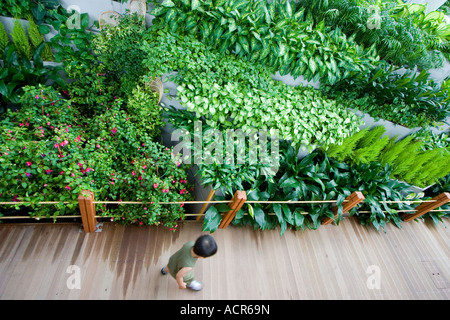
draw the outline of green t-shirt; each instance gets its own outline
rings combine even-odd
[[[170,274],[175,278],[180,269],[184,267],[189,267],[194,268],[197,259],[191,255],[191,250],[196,242],[190,241],[183,245],[183,247],[171,256],[169,260],[168,267]],[[194,280],[194,274],[192,270],[184,276],[183,281],[188,284]]]

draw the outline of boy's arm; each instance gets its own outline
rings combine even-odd
[[[180,269],[176,275],[176,280],[179,286],[179,289],[185,289],[186,287],[186,283],[184,283],[183,278],[186,274],[190,272],[193,269],[190,267],[184,267]]]

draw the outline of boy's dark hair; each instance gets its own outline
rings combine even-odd
[[[199,237],[198,237],[194,245],[193,250],[195,254],[201,257],[209,257],[213,255],[217,252],[217,245],[213,237],[209,235],[203,235]]]

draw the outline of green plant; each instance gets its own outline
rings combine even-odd
[[[18,19],[15,19],[13,28],[12,33],[12,39],[15,45],[20,56],[29,60],[31,60],[32,56],[32,52],[30,43],[27,35],[25,30]]]
[[[387,136],[382,137],[386,130],[383,126],[377,126],[368,132],[360,141],[357,146],[353,156],[353,160],[357,163],[361,162],[366,163],[372,162],[377,160],[381,151],[383,150],[389,141],[389,137]]]
[[[33,49],[35,50],[40,44],[45,42],[44,37],[40,32],[38,28],[31,15],[28,16],[29,25],[28,30],[29,36]],[[45,46],[43,52],[42,51],[43,60],[48,61],[53,61],[54,59],[51,49],[48,44],[45,44]]]
[[[366,50],[354,42],[353,38],[348,37],[337,28],[333,30],[322,23],[312,28],[311,18],[304,15],[304,10],[297,2],[278,0],[269,2],[225,0],[215,1],[198,1],[166,0],[161,3],[157,3],[151,13],[157,18],[152,23],[168,32],[194,36],[199,40],[219,49],[221,53],[231,52],[247,60],[260,63],[266,67],[272,72],[279,71],[283,75],[290,73],[296,78],[302,74],[308,80],[319,80],[323,83],[333,84],[339,80],[361,71],[372,68],[372,63],[378,59],[374,49]]]
[[[41,44],[35,51],[33,55],[33,64],[25,57],[19,57],[13,44],[9,44],[6,49],[3,58],[3,68],[0,74],[0,93],[2,100],[2,107],[6,108],[10,104],[18,104],[23,87],[27,85],[33,85],[44,84],[51,80],[55,86],[66,86],[64,81],[59,73],[60,68],[52,66],[44,66],[41,55],[44,48],[44,44]]]
[[[224,126],[208,123],[204,117],[197,118],[195,113],[184,110],[178,110],[171,106],[167,106],[164,111],[164,116],[175,129],[180,135],[181,141],[177,148],[181,149],[180,162],[190,165],[194,163],[197,167],[197,174],[202,180],[202,184],[209,185],[216,190],[220,189],[222,193],[232,195],[235,188],[242,190],[249,188],[257,180],[258,176],[270,174],[278,169],[277,154],[272,154],[272,142],[276,145],[277,141],[267,141],[266,150],[262,150],[261,144],[257,141],[259,137],[256,130],[252,136],[254,146],[250,146],[250,138],[240,130],[230,130]],[[266,158],[262,161],[261,154]],[[277,150],[275,145],[273,150]],[[273,155],[273,158],[268,156]]]
[[[378,162],[382,164],[391,166],[391,171],[392,177],[421,187],[425,187],[436,182],[439,179],[445,176],[450,172],[448,166],[450,154],[448,146],[444,148],[436,147],[423,150],[424,141],[416,139],[411,135],[406,137],[400,141],[396,141],[397,137],[389,139],[388,137],[381,137],[385,130],[383,126],[377,126],[369,131],[365,129],[352,136],[345,139],[342,145],[332,145],[325,148],[330,156],[342,161],[353,163],[360,163]]]
[[[369,1],[345,0],[303,0],[299,3],[314,20],[315,26],[324,21],[327,26],[341,28],[345,34],[352,35],[357,43],[366,47],[375,46],[380,58],[398,66],[406,66],[410,68],[416,66],[426,70],[441,67],[444,61],[443,52],[435,50],[436,37],[420,26],[416,25],[414,15],[397,15],[398,1],[379,1],[375,2]],[[378,17],[380,24],[373,23],[372,19],[374,15]]]
[[[141,48],[143,40],[143,36],[146,30],[145,24],[142,23],[142,17],[135,15],[127,15],[120,20],[118,26],[103,29],[98,35],[93,38],[92,43],[94,51],[98,56],[99,61],[103,65],[103,69],[110,83],[115,83],[115,91],[126,95],[130,94],[147,70],[142,63],[145,53]]]
[[[144,128],[148,132],[150,136],[156,137],[160,135],[160,127],[165,125],[165,123],[162,119],[161,114],[161,108],[158,104],[158,94],[153,92],[148,89],[137,86],[132,92],[127,102],[126,110],[137,127]]]
[[[429,150],[435,148],[450,148],[450,135],[448,131],[444,131],[439,133],[437,133],[429,128],[423,128],[411,134],[412,137],[417,140],[422,140],[424,143],[423,150]]]
[[[403,75],[395,73],[395,68],[384,63],[380,63],[375,70],[339,82],[332,86],[326,86],[322,88],[325,93],[341,102],[350,100],[353,108],[366,112],[377,119],[381,118],[412,128],[419,126],[424,126],[445,120],[450,113],[449,103],[449,88],[447,82],[437,85],[434,81],[429,79],[429,74],[424,70],[418,73],[416,69],[407,70]]]
[[[99,206],[100,214],[118,222],[145,224],[162,224],[174,229],[180,219],[184,218],[184,209],[183,204],[162,205],[157,202],[182,202],[191,198],[191,188],[187,181],[187,172],[172,159],[172,150],[152,141],[152,137],[142,128],[138,127],[123,109],[121,99],[117,99],[104,113],[87,118],[80,113],[76,105],[48,87],[26,87],[20,102],[28,107],[10,113],[0,124],[1,139],[0,156],[0,174],[5,178],[0,181],[0,199],[7,201],[29,201],[30,215],[36,217],[54,217],[60,215],[73,213],[77,210],[77,198],[81,190],[93,190],[97,199],[117,201],[123,200],[147,202],[141,205],[121,205]],[[68,205],[45,206],[37,205],[38,201],[68,201]]]
[[[317,90],[305,87],[292,87],[271,79],[270,73],[261,65],[244,61],[233,55],[222,54],[189,36],[181,37],[161,32],[149,33],[143,47],[146,53],[145,63],[151,76],[159,76],[177,70],[177,75],[171,77],[177,84],[177,98],[188,110],[196,113],[197,117],[204,117],[209,125],[218,124],[226,128],[240,129],[247,133],[261,129],[268,129],[271,136],[278,130],[279,138],[289,140],[298,147],[302,144],[311,149],[312,145],[337,142],[358,129],[359,119],[355,114],[346,110],[343,106],[323,97]]]
[[[28,13],[30,12],[31,8],[31,1],[27,0],[5,0],[0,3],[0,15],[4,16],[17,17],[23,17]]]
[[[0,57],[2,57],[4,56],[4,52],[6,48],[9,43],[9,38],[4,26],[0,21]]]
[[[402,193],[409,189],[409,185],[390,179],[390,168],[377,163],[348,164],[331,159],[320,150],[316,150],[302,159],[298,159],[296,150],[288,144],[282,143],[280,149],[280,170],[273,176],[260,176],[247,191],[247,199],[259,201],[276,201],[272,203],[257,203],[244,205],[232,222],[236,225],[249,225],[259,229],[270,229],[280,226],[282,235],[288,228],[299,229],[317,229],[322,219],[328,217],[335,219],[330,203],[288,203],[292,201],[307,201],[336,200],[338,217],[336,223],[342,219],[342,206],[344,199],[354,191],[361,191],[365,197],[364,202],[351,210],[350,214],[358,218],[362,224],[372,224],[377,230],[384,229],[387,222],[394,222],[396,226],[401,227],[401,221],[398,210],[411,210],[411,205],[404,203],[388,204],[384,201],[403,201]],[[209,232],[214,231],[213,227],[220,223],[220,210],[210,209],[205,218],[204,225]]]
[[[78,105],[80,111],[84,114],[94,115],[103,112],[107,104],[112,100],[116,93],[109,85],[105,77],[105,72],[94,53],[92,42],[95,34],[90,32],[89,17],[87,13],[81,14],[79,18],[80,23],[79,28],[68,27],[66,23],[68,16],[68,12],[63,12],[66,14],[53,13],[53,19],[50,21],[52,25],[58,32],[55,36],[51,38],[50,44],[54,51],[55,62],[62,62],[66,77],[69,81],[70,85],[65,89],[65,93]]]

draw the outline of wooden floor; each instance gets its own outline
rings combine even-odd
[[[442,225],[436,226],[431,223],[416,222],[404,223],[402,230],[388,225],[386,234],[360,225],[355,219],[347,218],[338,225],[321,226],[318,230],[298,231],[288,231],[281,238],[278,231],[256,231],[252,229],[232,227],[213,233],[219,247],[215,256],[197,262],[195,269],[196,277],[204,283],[204,290],[197,292],[179,289],[174,279],[160,274],[160,270],[170,256],[186,242],[201,234],[201,225],[195,222],[187,222],[175,233],[163,228],[153,227],[122,226],[105,222],[101,232],[87,234],[81,231],[79,224],[0,225],[0,299],[206,299],[238,300],[258,299],[431,299],[448,300],[450,296],[450,230]],[[80,288],[76,288],[78,273]]]

